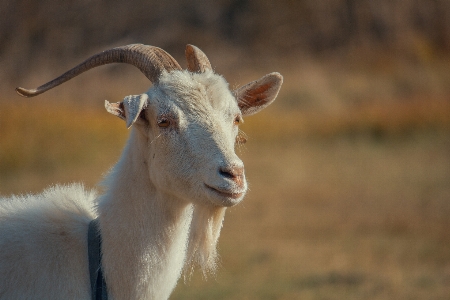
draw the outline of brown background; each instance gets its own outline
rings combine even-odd
[[[258,1],[254,0],[188,1],[108,1],[90,0],[68,1],[3,1],[0,7],[0,194],[37,192],[52,184],[82,181],[89,187],[94,187],[117,159],[128,135],[124,123],[103,111],[103,100],[119,101],[126,95],[144,92],[149,86],[148,80],[131,66],[111,65],[93,70],[47,93],[32,99],[21,98],[14,93],[15,86],[30,88],[46,82],[94,53],[116,46],[132,43],[151,44],[167,50],[184,66],[184,47],[189,42],[205,51],[216,71],[226,77],[233,88],[273,71],[283,73],[285,81],[277,102],[258,115],[247,118],[242,128],[248,134],[248,143],[236,151],[245,162],[251,190],[244,202],[228,211],[219,245],[222,265],[216,277],[204,280],[198,271],[191,280],[181,281],[171,299],[449,299],[450,292],[450,2],[445,0],[414,0]]]

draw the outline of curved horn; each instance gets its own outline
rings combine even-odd
[[[193,45],[188,44],[186,47],[185,55],[188,63],[188,70],[192,72],[202,73],[206,71],[207,70],[211,70],[212,68],[210,63],[206,55],[197,47]]]
[[[181,70],[180,66],[172,56],[163,50],[157,47],[139,44],[132,44],[107,50],[97,54],[89,58],[80,64],[53,80],[35,89],[28,90],[20,87],[16,88],[16,92],[20,95],[26,97],[32,97],[45,92],[67,81],[92,68],[103,65],[113,63],[125,63],[133,65],[139,69],[150,81],[157,82],[160,75],[163,70],[169,72],[175,70]]]

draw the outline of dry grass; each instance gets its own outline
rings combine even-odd
[[[0,112],[0,126],[1,130],[0,149],[0,194],[5,195],[12,193],[37,192],[49,184],[83,180],[90,186],[94,185],[114,162],[118,157],[127,136],[127,132],[123,125],[112,116],[106,113],[87,108],[65,105],[58,105],[43,101],[19,100],[14,103],[4,103]]]
[[[222,265],[216,278],[202,279],[199,271],[184,285],[181,281],[171,299],[448,299],[450,295],[450,148],[447,113],[448,108],[443,101],[444,109],[428,110],[398,108],[397,114],[388,109],[366,109],[366,116],[362,113],[333,119],[282,113],[272,109],[254,117],[247,118],[244,127],[250,141],[238,151],[245,163],[251,190],[242,204],[228,211],[219,245]],[[0,194],[37,192],[46,186],[58,182],[84,181],[88,186],[93,186],[117,159],[128,133],[121,121],[103,112],[66,105],[54,106],[41,102],[3,104],[0,114]],[[372,130],[372,125],[366,128],[364,124],[379,124],[383,130]],[[407,131],[394,128],[411,128],[410,119],[414,129]]]

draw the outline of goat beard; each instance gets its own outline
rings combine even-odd
[[[198,265],[206,278],[209,274],[214,275],[217,267],[218,256],[216,247],[223,221],[226,208],[222,207],[196,205],[193,211],[193,215],[190,227],[189,240],[187,247],[187,251],[186,262],[184,270],[185,277],[191,277],[195,266]]]

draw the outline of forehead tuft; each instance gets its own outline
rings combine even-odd
[[[173,71],[169,73],[165,72],[161,75],[158,83],[155,87],[155,92],[164,98],[168,98],[182,107],[187,106],[196,106],[211,107],[215,109],[225,109],[231,106],[237,106],[236,100],[229,88],[227,81],[221,76],[209,70],[203,73],[193,73],[186,70],[180,71]]]

